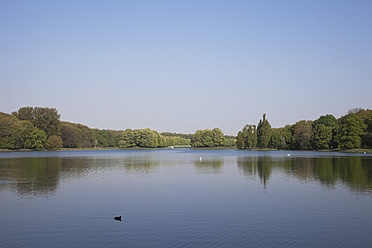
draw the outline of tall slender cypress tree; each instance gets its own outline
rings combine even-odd
[[[266,114],[263,114],[263,119],[259,121],[257,128],[257,143],[259,148],[268,148],[270,139],[271,137],[271,126],[269,122],[266,118]]]

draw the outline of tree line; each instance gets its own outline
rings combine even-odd
[[[209,129],[201,130],[197,130],[193,135],[191,138],[191,146],[194,147],[230,147],[235,146],[235,138],[233,137],[225,136],[221,129],[217,128],[212,129],[214,130]]]
[[[16,112],[9,114],[0,112],[0,148],[5,149],[29,149],[40,150],[49,149],[72,148],[123,147],[121,148],[136,147],[144,147],[151,148],[182,145],[190,145],[191,139],[185,134],[164,133],[164,135],[150,129],[132,130],[128,129],[124,131],[92,129],[85,125],[60,121],[60,116],[56,108],[30,107],[22,107]]]
[[[337,119],[331,114],[324,115],[313,121],[301,120],[292,125],[287,125],[281,128],[272,128],[264,113],[262,120],[260,119],[258,125],[246,125],[237,135],[236,145],[238,149],[272,148],[281,149],[306,150],[315,149],[315,150],[328,149],[343,149],[368,148],[372,148],[372,110],[359,108],[349,110],[347,114]]]
[[[257,125],[251,124],[245,125],[242,130],[238,132],[237,137],[224,135],[220,128],[198,130],[193,134],[179,134],[166,132],[162,133],[148,129],[129,129],[122,131],[92,129],[85,125],[60,121],[60,115],[56,108],[28,107],[23,107],[11,114],[0,113],[0,149],[32,149],[37,150],[67,148],[100,148],[111,147],[132,148],[136,147],[151,148],[184,145],[189,145],[193,147],[231,147],[235,146],[239,149],[273,148],[278,149],[291,149],[302,150],[370,148],[372,147],[372,109],[353,109],[343,116],[337,119],[331,114],[324,115],[313,121],[302,120],[292,125],[287,125],[280,128],[272,128],[265,113]]]

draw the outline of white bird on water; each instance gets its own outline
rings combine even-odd
[[[202,159],[202,157],[200,157],[200,162]]]
[[[289,154],[288,152],[287,156],[291,156],[290,152]]]

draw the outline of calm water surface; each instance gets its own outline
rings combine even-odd
[[[65,151],[61,152],[0,152],[0,247],[215,247],[372,247],[372,156],[367,154],[354,154],[307,152],[291,152],[291,156],[287,156],[287,152],[271,151],[203,150],[176,149],[170,150]],[[124,221],[116,221],[112,218],[120,215]]]

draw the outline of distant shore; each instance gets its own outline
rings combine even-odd
[[[96,148],[65,148],[54,150],[41,150],[44,151],[75,151],[106,150],[152,150],[157,149],[155,150],[172,149],[181,149],[204,150],[219,150],[234,149],[238,149],[235,147],[200,147],[196,148],[190,147],[177,147],[173,148],[169,147],[155,148],[139,148],[141,147],[133,148],[128,148],[110,147],[100,148],[102,147],[98,147]],[[324,150],[315,150],[318,152],[333,152],[356,153],[372,153],[372,149],[365,149],[359,148],[361,149],[350,149],[342,150],[336,149],[332,150],[328,149]],[[37,150],[27,149],[10,150],[8,149],[0,149],[0,152],[12,152],[31,151],[35,151]],[[269,149],[248,149],[245,151],[282,151],[279,149],[274,149],[267,148]],[[296,150],[287,150],[283,149],[283,151],[298,151]],[[301,151],[313,151],[311,150],[298,150]]]

